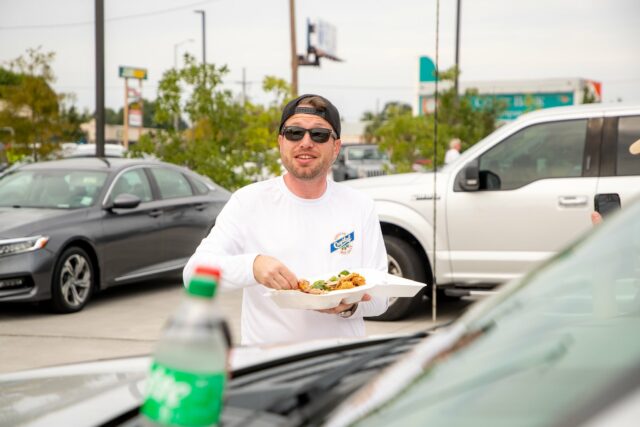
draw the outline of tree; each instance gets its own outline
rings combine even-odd
[[[583,97],[582,102],[584,104],[596,103],[599,102],[596,97],[596,96],[593,92],[592,93],[586,85],[583,89],[583,94],[582,92]]]
[[[186,166],[193,170],[210,177],[219,184],[229,189],[235,189],[250,182],[266,171],[274,173],[279,171],[277,146],[275,142],[277,138],[278,115],[290,89],[281,79],[266,78],[262,88],[274,95],[274,102],[269,106],[265,107],[247,102],[243,105],[235,101],[230,91],[220,89],[222,79],[228,72],[226,66],[218,67],[213,64],[198,64],[193,57],[185,55],[185,66],[179,69],[171,69],[165,72],[159,84],[154,119],[157,124],[165,129],[153,136],[145,135],[132,149],[133,155],[151,153],[166,161]],[[191,124],[189,129],[182,131],[173,127],[173,118],[177,115],[186,116]]]
[[[405,103],[393,101],[394,102],[387,102],[380,113],[376,113],[369,111],[365,111],[361,119],[363,121],[368,122],[365,128],[365,141],[370,143],[375,142],[376,131],[382,126],[384,122],[388,120],[391,114],[405,113],[413,111],[410,105]]]
[[[61,108],[60,114],[63,125],[61,140],[71,142],[86,142],[87,136],[80,126],[82,124],[91,120],[92,116],[86,109],[79,113],[74,105],[68,106],[64,103]]]
[[[115,109],[109,108],[105,108],[105,123],[111,125],[122,125],[123,123],[123,110],[122,108],[118,111],[113,110]]]
[[[486,101],[479,107],[473,105],[478,94],[477,90],[467,90],[464,95],[458,97],[453,86],[439,94],[438,115],[438,157],[435,164],[442,164],[450,139],[459,137],[463,142],[463,149],[467,148],[475,143],[490,133],[495,129],[497,119],[505,107],[501,102]],[[381,148],[389,152],[391,160],[398,172],[404,172],[410,170],[417,159],[432,158],[434,150],[434,115],[413,116],[410,110],[405,108],[390,107],[383,122],[372,134],[373,139],[378,142]],[[453,80],[455,76],[455,70],[451,69],[439,74],[440,80]]]
[[[32,154],[35,159],[46,156],[58,148],[58,144],[67,138],[77,135],[79,130],[78,113],[73,108],[66,108],[65,101],[70,97],[65,94],[58,94],[49,86],[56,80],[50,65],[56,55],[52,52],[43,52],[38,48],[27,50],[26,57],[21,56],[8,63],[8,69],[0,69],[0,100],[2,104],[0,111],[0,127],[10,127],[14,130],[11,148],[13,159]]]

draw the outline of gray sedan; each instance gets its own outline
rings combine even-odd
[[[0,301],[31,301],[50,300],[54,309],[59,312],[74,312],[82,309],[95,291],[114,286],[164,276],[177,277],[189,257],[214,224],[216,217],[230,196],[229,192],[206,178],[181,167],[157,161],[126,159],[81,158],[29,164],[0,177]]]

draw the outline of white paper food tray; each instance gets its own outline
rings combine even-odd
[[[353,289],[334,291],[319,295],[306,293],[296,290],[269,290],[266,296],[270,298],[281,308],[305,309],[320,310],[333,308],[337,306],[343,301],[348,304],[354,303],[361,300],[362,296],[366,293],[372,296],[389,297],[413,297],[425,284],[402,278],[371,269],[354,269],[349,271],[358,273],[365,277],[366,281],[365,285]],[[320,279],[325,280],[335,274],[331,273],[308,279],[310,283]]]

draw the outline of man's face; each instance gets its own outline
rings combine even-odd
[[[283,135],[279,135],[278,139],[282,162],[289,173],[296,178],[303,180],[312,180],[321,176],[326,176],[340,149],[341,141],[332,137],[325,143],[318,143],[311,140],[309,132],[306,132],[302,140],[298,141],[289,141]],[[323,128],[333,130],[330,124],[324,119],[316,115],[304,114],[296,114],[287,120],[284,127],[291,126],[298,126],[306,129],[319,128]]]

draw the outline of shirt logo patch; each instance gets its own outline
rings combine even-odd
[[[339,253],[344,255],[348,254],[352,251],[354,238],[354,230],[348,234],[343,232],[339,233],[335,236],[335,241],[331,243],[330,248],[330,252],[332,253],[339,250]]]

